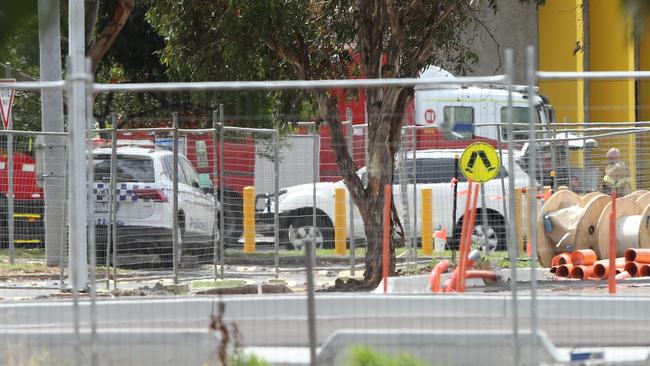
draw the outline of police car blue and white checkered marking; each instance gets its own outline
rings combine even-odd
[[[135,202],[141,201],[144,202],[149,202],[153,200],[149,199],[145,199],[139,198],[134,194],[134,190],[143,189],[149,189],[152,187],[145,185],[141,187],[139,184],[127,183],[119,183],[116,188],[115,195],[117,202],[128,202],[126,201]],[[108,196],[109,188],[107,184],[103,183],[95,183],[95,187],[93,189],[93,193],[96,197],[96,201],[108,201]]]

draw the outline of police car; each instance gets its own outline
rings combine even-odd
[[[179,154],[178,179],[178,211],[173,213],[173,156],[171,151],[137,146],[117,147],[116,170],[116,182],[114,197],[116,209],[114,223],[110,229],[116,230],[117,265],[140,266],[151,263],[171,264],[172,260],[172,229],[175,215],[179,226],[178,246],[180,259],[187,256],[209,261],[218,240],[217,219],[219,204],[213,196],[211,187],[199,188],[199,177],[189,161],[183,156]],[[106,262],[106,248],[109,241],[110,201],[111,148],[97,148],[93,152],[95,166],[93,191],[95,208],[97,263],[101,265]],[[112,259],[112,249],[108,257]]]
[[[445,227],[452,240],[460,237],[468,185],[465,177],[458,173],[457,191],[459,195],[454,226],[453,205],[453,186],[450,182],[454,176],[454,157],[462,155],[463,149],[445,149],[443,150],[419,150],[414,157],[410,152],[396,163],[393,189],[395,206],[403,224],[410,218],[410,228],[415,227],[416,236],[421,237],[422,199],[422,188],[432,188],[432,212],[434,229]],[[293,249],[302,249],[311,237],[315,237],[316,247],[332,247],[334,243],[335,192],[338,187],[346,188],[346,209],[350,199],[345,183],[341,180],[337,182],[316,182],[316,230],[313,229],[313,220],[312,213],[314,184],[306,184],[289,187],[279,191],[279,215],[281,244]],[[508,205],[507,194],[503,195],[500,178],[485,183],[486,197],[487,224],[483,224],[483,215],[477,215],[473,235],[473,242],[482,243],[491,249],[506,250],[505,209]],[[256,229],[261,235],[269,236],[273,235],[274,196],[270,194],[257,196]],[[502,163],[498,177],[507,178],[509,174],[513,174],[516,188],[527,187],[529,176],[516,163],[513,172],[508,172]],[[355,205],[353,215],[347,210],[347,221],[354,220],[355,239],[365,239],[365,228],[360,214]],[[365,186],[367,182],[367,173],[365,167],[358,170],[358,174]],[[456,241],[449,241],[449,246],[455,250]],[[413,164],[415,164],[415,188],[413,182]],[[479,200],[477,206],[481,212],[483,205]],[[508,156],[505,151],[502,158],[507,161]],[[413,216],[417,220],[414,225]]]

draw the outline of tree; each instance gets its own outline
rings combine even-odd
[[[479,8],[470,0],[353,0],[319,1],[299,0],[249,1],[245,0],[193,1],[160,0],[150,10],[148,18],[168,41],[162,54],[163,62],[176,72],[204,80],[214,77],[236,79],[247,74],[264,79],[266,75],[279,76],[276,71],[289,72],[292,78],[310,80],[347,78],[354,74],[370,78],[400,78],[417,77],[426,66],[436,64],[461,73],[465,72],[477,58],[460,35],[467,26],[479,20]],[[357,168],[347,149],[334,93],[321,90],[311,92],[321,121],[329,124],[338,166],[349,192],[363,219],[368,243],[364,276],[366,286],[375,287],[381,279],[383,186],[392,185],[395,155],[399,148],[402,122],[405,109],[413,96],[413,88],[396,87],[392,88],[369,88],[365,90],[368,116],[368,179],[365,185],[356,173]],[[391,273],[395,268],[394,245],[390,245]],[[393,208],[392,220],[394,228],[398,221]]]

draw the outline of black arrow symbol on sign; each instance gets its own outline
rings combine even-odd
[[[473,173],[472,169],[473,169],[477,156],[478,158],[479,156],[483,164],[487,169],[489,171],[491,171],[495,169],[495,167],[491,165],[491,163],[487,157],[486,152],[485,154],[484,150],[480,150],[478,151],[473,151],[470,156],[467,166],[465,170],[470,173]]]

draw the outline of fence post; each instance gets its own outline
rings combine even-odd
[[[217,147],[218,140],[217,139],[217,126],[219,125],[218,118],[218,111],[214,110],[212,114],[212,125],[213,129],[212,134],[212,140],[213,146],[212,150],[213,154],[213,175],[212,179],[213,185],[212,193],[214,201],[214,211],[213,246],[213,255],[214,277],[216,282],[218,274],[219,249],[223,234],[221,231],[221,218],[219,212],[219,208],[220,202],[219,197],[215,188],[218,184]],[[221,206],[221,211],[223,214],[223,206]],[[218,239],[214,236],[218,236]]]
[[[383,277],[383,291],[385,295],[387,292],[387,280],[390,270],[390,249],[389,251],[390,243],[390,236],[391,230],[390,226],[391,204],[392,200],[391,193],[391,186],[387,183],[384,188],[384,197],[383,220],[383,240],[382,257],[383,269],[382,273]]]
[[[312,204],[312,229],[313,245],[316,246],[317,214],[317,203],[316,186],[319,174],[319,163],[318,165],[320,148],[319,145],[319,136],[317,132],[316,126],[314,124],[312,134],[313,132],[313,158],[312,160],[313,164],[312,169],[313,167]],[[313,256],[314,261],[317,256],[317,254]]]
[[[280,188],[279,175],[279,134],[277,128],[273,134],[274,158],[274,253],[274,261],[276,278],[279,278],[279,242],[280,238],[279,231],[279,192]]]
[[[178,112],[172,112],[173,132],[173,140],[172,144],[173,148],[172,169],[172,224],[172,248],[173,278],[174,284],[178,284],[178,279],[180,252],[181,248],[179,248],[178,213],[178,182],[179,170],[178,141],[179,135],[178,128],[179,130]]]
[[[536,177],[537,149],[535,132],[536,128],[534,123],[536,110],[534,103],[536,76],[535,49],[531,46],[527,46],[527,53],[528,104],[529,138],[530,143],[529,170],[529,185],[528,189],[529,215],[530,220],[527,223],[530,236],[527,240],[531,247],[530,261],[531,265],[531,318],[530,323],[532,336],[531,341],[531,364],[538,364],[537,355],[537,280],[536,276],[537,258],[537,242],[535,234],[535,223],[533,219],[537,215],[536,204]]]
[[[514,238],[517,246],[517,257],[521,256],[524,253],[523,248],[523,225],[522,221],[523,217],[522,207],[523,203],[522,201],[523,195],[523,190],[520,188],[516,188],[514,191],[514,195],[515,227],[516,225]]]
[[[513,122],[512,115],[513,109],[512,86],[514,76],[513,63],[513,49],[505,49],[505,64],[506,80],[508,92],[508,107],[506,115],[507,127],[508,169],[508,199],[509,209],[508,213],[511,218],[515,218],[516,225],[507,232],[509,241],[508,250],[511,272],[511,279],[510,283],[512,296],[512,307],[513,311],[512,316],[514,362],[515,366],[520,364],[519,338],[518,323],[517,279],[516,262],[517,242],[518,236],[521,231],[521,195],[519,191],[515,190],[514,173],[514,158],[513,154],[514,150]]]
[[[8,127],[9,131],[7,138],[7,166],[8,180],[7,203],[7,207],[8,213],[7,217],[8,237],[9,263],[14,265],[15,261],[15,253],[14,230],[14,164],[13,141],[12,124],[10,119]]]
[[[224,199],[225,174],[224,169],[224,135],[225,131],[224,120],[224,104],[219,104],[219,126],[220,130],[219,135],[219,177],[218,181],[219,187],[219,197],[221,202],[220,227],[220,241],[219,246],[220,254],[219,252],[220,268],[220,273],[221,279],[224,279],[225,273],[225,230],[224,232],[225,224],[225,216],[226,212],[225,208]]]
[[[350,196],[348,199],[349,205],[349,231],[350,253],[350,276],[355,276],[355,267],[356,257],[355,236],[354,211],[355,206],[353,201]],[[352,115],[350,115],[348,119],[349,123],[346,127],[346,133],[348,141],[348,151],[354,162],[354,126],[352,123]]]
[[[108,271],[109,258],[110,258],[108,249],[109,247],[109,243],[112,243],[113,283],[115,290],[117,287],[117,253],[117,223],[116,210],[117,206],[116,201],[116,183],[117,161],[117,120],[114,113],[112,117],[111,140],[111,152],[109,194],[109,220],[108,227],[110,231],[110,237],[107,232],[107,249],[106,258]]]

